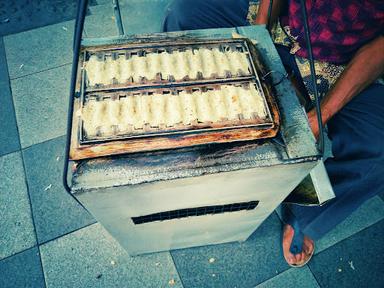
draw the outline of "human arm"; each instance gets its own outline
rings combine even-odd
[[[268,22],[268,13],[270,2],[270,0],[260,0],[259,5],[258,12],[256,17],[255,24],[265,24],[265,26]],[[271,19],[270,23],[275,23],[277,20],[283,8],[286,1],[282,0],[273,0],[273,4],[272,8]]]
[[[339,111],[355,96],[371,84],[384,73],[384,36],[380,36],[359,49],[347,66],[339,78],[321,102],[321,107],[322,121],[324,125]],[[311,128],[316,138],[318,137],[319,132],[315,109],[311,109],[307,114]]]

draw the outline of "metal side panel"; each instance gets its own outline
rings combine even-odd
[[[78,193],[74,195],[131,255],[188,247],[233,241],[243,241],[262,223],[317,163],[313,161],[300,163],[255,168],[166,181],[159,181],[145,184],[124,186],[93,190],[86,192]],[[216,205],[221,205],[248,201],[259,201],[258,206],[252,210],[232,212],[226,212],[221,214],[194,216],[183,218],[139,224],[134,224],[131,218],[150,214],[180,209]]]
[[[335,195],[331,184],[326,170],[323,162],[319,161],[318,165],[317,165],[311,170],[310,174],[316,193],[319,200],[319,204],[321,205],[335,197]]]
[[[335,195],[331,184],[326,170],[323,161],[318,161],[318,163],[311,171],[303,180],[292,192],[284,201],[284,203],[288,203],[301,205],[308,206],[315,206],[322,205],[335,197]]]

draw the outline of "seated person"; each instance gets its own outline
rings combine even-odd
[[[328,135],[332,142],[333,157],[326,160],[325,164],[336,198],[319,207],[285,206],[283,238],[283,248],[284,256],[288,264],[295,267],[301,267],[309,261],[314,251],[314,240],[319,239],[359,207],[363,202],[384,190],[384,86],[381,78],[384,72],[384,2],[374,0],[318,1],[306,0],[319,92],[324,96],[321,101],[322,121],[328,128]],[[300,0],[275,0],[270,15],[268,11],[270,1],[260,0],[257,16],[248,17],[253,24],[278,23],[274,37],[276,47],[286,69],[294,77],[297,88],[308,97],[313,98],[308,61],[303,28],[302,12],[300,8]],[[249,9],[254,10],[254,5],[250,5],[248,0],[174,0],[169,7],[164,23],[163,31],[171,31],[231,27],[249,25],[247,18]],[[315,109],[310,108],[307,113],[310,126],[315,136],[319,135],[318,124]]]

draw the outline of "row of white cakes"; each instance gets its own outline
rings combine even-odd
[[[113,79],[119,83],[125,83],[131,76],[134,82],[140,82],[140,77],[144,77],[148,80],[154,80],[157,73],[161,73],[163,79],[167,79],[172,75],[177,80],[181,80],[188,75],[190,79],[196,79],[198,71],[202,73],[204,78],[210,78],[212,74],[216,74],[220,77],[224,77],[227,70],[233,75],[237,75],[240,72],[245,74],[249,74],[249,65],[246,53],[235,51],[222,52],[217,48],[211,49],[203,48],[195,51],[189,50],[181,52],[177,51],[170,53],[164,52],[159,54],[155,53],[150,53],[144,56],[133,55],[129,60],[123,55],[119,55],[115,60],[111,57],[106,57],[105,61],[98,59],[96,55],[91,55],[89,59],[85,64],[85,68],[87,75],[88,85],[93,86],[100,84],[104,85],[113,84]]]
[[[146,124],[152,127],[157,127],[161,126],[170,127],[180,124],[188,126],[196,122],[209,122],[216,123],[225,119],[232,120],[238,120],[240,115],[245,119],[252,119],[257,116],[262,119],[266,117],[265,105],[261,96],[252,84],[249,89],[228,85],[223,85],[220,90],[210,90],[205,92],[197,91],[190,93],[183,91],[176,95],[168,94],[137,95],[124,97],[119,100],[114,100],[108,99],[101,101],[91,100],[87,102],[83,108],[82,118],[84,125],[84,129],[88,137],[100,136],[107,137],[112,136],[116,134],[133,133],[138,129],[143,129]]]

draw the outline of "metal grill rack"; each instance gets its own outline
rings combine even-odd
[[[153,86],[174,85],[190,85],[192,80],[201,82],[218,83],[222,83],[226,80],[232,81],[249,79],[254,78],[258,78],[255,66],[254,65],[248,42],[244,39],[239,40],[235,39],[226,40],[220,39],[218,40],[192,41],[188,40],[171,43],[155,43],[143,45],[132,45],[125,47],[111,49],[106,47],[102,48],[88,49],[84,51],[83,60],[83,69],[85,63],[89,60],[91,56],[96,56],[99,61],[105,61],[109,58],[115,60],[119,57],[123,57],[129,59],[136,55],[140,57],[144,57],[150,54],[159,54],[166,53],[171,54],[175,52],[184,52],[189,50],[193,53],[202,48],[206,48],[211,50],[216,48],[222,53],[233,51],[244,53],[247,57],[249,67],[248,71],[239,71],[233,76],[229,71],[223,76],[217,75],[212,75],[212,77],[203,77],[202,73],[198,73],[195,77],[186,77],[178,82],[173,76],[165,77],[159,73],[155,79],[148,79],[142,78],[136,83],[133,79],[129,79],[124,83],[115,82],[108,85],[104,85],[100,84],[92,86],[87,85],[87,92],[96,91],[113,90],[132,87],[135,88],[144,88]]]
[[[266,113],[265,118],[254,115],[246,120],[241,113],[234,119],[224,118],[217,122],[196,121],[187,125],[180,123],[171,127],[146,125],[143,129],[132,129],[122,132],[114,128],[112,135],[101,135],[102,133],[90,136],[85,131],[83,117],[74,116],[74,122],[78,131],[72,135],[77,138],[71,143],[77,143],[79,149],[89,146],[127,141],[134,139],[143,139],[159,137],[181,137],[187,135],[196,135],[208,133],[231,131],[245,128],[263,130],[271,129],[275,133],[260,133],[256,136],[239,139],[244,140],[273,137],[276,133],[279,125],[277,109],[273,99],[271,90],[267,83],[262,83],[259,76],[263,73],[263,67],[260,61],[256,49],[245,39],[208,39],[203,41],[194,39],[180,39],[176,41],[161,41],[149,43],[140,43],[109,47],[89,47],[84,50],[80,59],[80,64],[78,88],[80,94],[79,109],[82,114],[86,106],[93,101],[104,101],[108,99],[116,101],[137,95],[146,97],[155,93],[163,95],[169,94],[177,95],[183,91],[187,93],[213,91],[219,90],[226,85],[248,89],[252,86],[262,99],[263,107]],[[109,65],[117,65],[114,61],[119,58],[130,59],[135,55],[140,58],[153,53],[161,55],[165,53],[171,54],[177,52],[190,51],[194,53],[202,49],[216,50],[223,53],[238,52],[245,56],[247,69],[232,71],[226,70],[224,74],[214,73],[205,76],[200,70],[196,75],[188,75],[178,80],[172,75],[167,76],[157,73],[155,79],[147,79],[141,76],[138,82],[131,77],[121,81],[111,77],[109,84],[90,83],[87,73],[87,64],[91,57],[97,56],[97,61],[105,62],[109,60]],[[147,146],[146,151],[159,149],[155,144],[153,149]],[[125,153],[122,148],[116,153],[112,150],[112,154]],[[194,145],[194,142],[184,144],[186,146]],[[97,156],[103,156],[100,152]],[[111,149],[107,149],[110,154]],[[136,148],[133,152],[137,152]]]
[[[128,133],[120,133],[117,129],[113,136],[106,136],[100,135],[89,137],[85,132],[83,119],[79,123],[80,127],[79,132],[79,140],[81,145],[88,144],[119,140],[126,140],[136,138],[176,135],[191,133],[199,133],[216,131],[220,131],[237,128],[250,128],[252,127],[262,129],[272,128],[274,124],[269,109],[268,109],[266,118],[261,119],[257,115],[253,115],[252,119],[244,119],[240,113],[239,118],[235,121],[224,119],[214,125],[212,122],[195,122],[187,125],[180,123],[167,128],[164,125],[156,126],[145,125],[144,129],[136,129],[132,127],[131,131]],[[147,97],[154,93],[155,91],[164,95],[168,94],[177,95],[182,91],[205,91],[209,90],[213,91],[219,87],[215,84],[217,86],[209,85],[203,86],[194,86],[173,88],[151,89],[128,91],[111,93],[97,94],[90,93],[85,102],[94,101],[104,101],[107,99],[114,101],[116,101],[137,95],[143,97]],[[257,84],[253,81],[249,81],[245,82],[230,82],[237,87],[249,87],[251,85],[257,87]],[[264,103],[265,107],[269,107],[267,105],[264,98]]]

